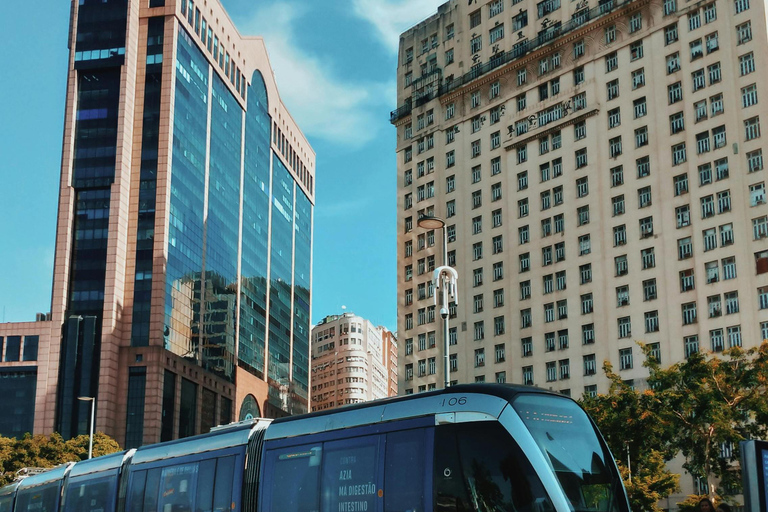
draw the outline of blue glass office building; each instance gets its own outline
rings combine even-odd
[[[202,433],[215,425],[254,415],[275,417],[307,411],[315,157],[310,145],[280,100],[262,39],[241,37],[220,4],[212,0],[201,5],[188,0],[80,0],[73,5],[70,61],[52,311],[53,337],[42,366],[50,384],[37,387],[40,403],[51,405],[36,413],[35,431],[57,431],[68,437],[87,431],[91,404],[77,397],[96,397],[96,428],[116,437],[126,447]]]

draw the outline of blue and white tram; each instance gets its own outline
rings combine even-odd
[[[275,420],[262,419],[219,427],[204,435],[158,444],[60,467],[0,490],[0,512],[495,512],[630,512],[627,497],[610,451],[591,420],[577,404],[568,397],[530,387],[471,383],[433,392],[354,405],[340,409]]]

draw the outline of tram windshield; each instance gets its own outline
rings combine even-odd
[[[620,480],[610,453],[600,438],[585,412],[575,403],[569,400],[551,396],[524,394],[514,400],[513,406],[522,419],[553,470],[575,512],[619,512],[627,508],[620,505],[625,499]]]

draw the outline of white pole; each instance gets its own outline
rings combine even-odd
[[[90,459],[92,458],[93,450],[94,426],[95,406],[95,398],[91,398],[91,407],[90,428],[89,445],[89,449],[88,458]]]

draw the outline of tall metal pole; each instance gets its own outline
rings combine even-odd
[[[446,389],[450,387],[450,367],[449,318],[449,311],[443,312],[441,309],[441,314],[443,317],[443,329],[444,363],[444,388]],[[442,266],[448,266],[447,249],[447,230],[444,224],[442,228],[443,242],[443,255]],[[448,291],[448,287],[444,286],[443,289],[443,296],[445,297]],[[443,303],[447,306],[447,300],[444,298]]]
[[[88,458],[91,459],[93,454],[94,425],[95,409],[95,398],[91,398],[91,406],[90,425],[89,448]]]
[[[433,283],[435,289],[434,300],[437,306],[438,296],[441,296],[441,303],[440,314],[443,320],[444,378],[444,387],[448,388],[450,384],[450,358],[449,325],[449,295],[458,305],[457,286],[458,272],[448,265],[447,234],[447,228],[444,220],[430,216],[423,216],[418,221],[419,227],[430,230],[441,229],[443,238],[442,257],[442,265],[434,270]]]
[[[92,458],[93,446],[94,429],[95,409],[95,397],[82,396],[78,396],[77,399],[83,402],[91,402],[90,419],[89,449],[88,458]],[[79,405],[78,407],[78,415],[79,413]]]

